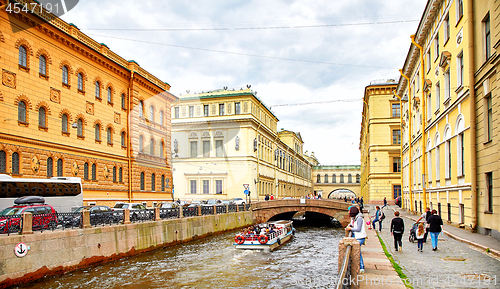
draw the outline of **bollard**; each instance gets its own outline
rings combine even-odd
[[[344,258],[345,254],[348,246],[351,245],[350,261],[351,263],[350,267],[351,269],[350,274],[351,276],[350,280],[356,280],[359,273],[360,267],[360,248],[359,241],[351,237],[347,237],[342,239],[339,243],[339,252],[338,263],[339,277],[343,266]],[[359,284],[353,284],[349,284],[351,288],[359,288]],[[339,282],[343,282],[340,279]]]
[[[161,208],[157,207],[153,209],[155,209],[155,221],[161,221],[160,214],[160,209]]]
[[[229,206],[230,205],[226,204],[226,213],[229,213]]]
[[[217,206],[215,205],[213,205],[213,214],[216,215],[217,213]]]
[[[82,228],[91,228],[90,219],[90,214],[89,210],[85,209],[82,212]]]
[[[183,207],[181,204],[179,207],[179,218],[183,218]]]
[[[128,209],[124,209],[124,224],[128,224],[132,223],[130,221],[130,210]]]
[[[201,216],[202,214],[201,206],[197,206],[197,213],[198,211],[197,216]]]
[[[239,212],[239,205],[238,204],[234,204],[236,205],[236,212]]]
[[[28,212],[26,212],[22,214],[22,223],[21,234],[33,234],[32,225],[32,213]]]

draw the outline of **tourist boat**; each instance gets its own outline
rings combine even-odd
[[[293,222],[288,220],[282,220],[280,221],[274,221],[266,223],[256,225],[253,227],[258,227],[261,232],[263,231],[267,233],[254,234],[254,233],[239,234],[235,236],[235,244],[234,244],[237,249],[245,249],[268,250],[272,251],[289,241],[295,233],[295,229],[293,227]]]

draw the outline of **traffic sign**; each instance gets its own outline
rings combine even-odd
[[[245,191],[244,189],[244,194],[247,195],[251,192],[247,189]]]
[[[27,253],[29,248],[25,243],[21,242],[16,245],[14,251],[16,256],[22,258],[20,257],[24,257]]]
[[[243,185],[245,189],[245,190],[249,190],[249,184],[243,184]]]

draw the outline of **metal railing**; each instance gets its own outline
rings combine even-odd
[[[183,207],[183,215],[184,217],[188,217],[197,216],[198,214],[198,207],[196,206],[192,206],[194,207]]]
[[[6,234],[10,235],[12,233],[20,233],[22,229],[22,224],[23,218],[22,220],[22,215],[12,215],[10,216],[2,216],[3,220],[0,220],[0,233],[2,234]]]
[[[225,205],[217,205],[216,208],[216,214],[220,214],[227,213],[227,206]]]
[[[163,209],[160,209],[160,218],[163,219],[179,218],[179,208],[167,208]]]
[[[236,212],[237,210],[237,205],[235,204],[231,204],[229,205],[228,206],[228,212]]]
[[[350,288],[350,284],[351,268],[351,258],[352,246],[348,245],[346,249],[346,250],[339,275],[338,282],[336,287],[337,289],[346,288]]]
[[[201,209],[201,215],[214,215],[214,206],[202,206]]]
[[[143,210],[131,210],[130,213],[130,222],[135,222],[154,221],[155,219],[155,213],[154,209],[145,209]]]

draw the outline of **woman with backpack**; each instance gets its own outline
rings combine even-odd
[[[360,246],[363,245],[367,236],[362,213],[360,213],[358,207],[352,206],[349,210],[349,215],[351,218],[351,222],[345,229],[346,231],[350,231],[355,234],[353,237],[359,242]],[[360,251],[360,273],[364,273],[365,269],[363,259],[361,253],[361,248]]]
[[[382,211],[379,206],[376,206],[376,210],[377,208],[375,215],[371,216],[371,217],[375,219],[372,221],[373,229],[376,230],[376,226],[375,223],[378,222],[379,222],[379,230],[381,233],[382,226],[382,222],[385,218],[385,216],[383,212]]]

